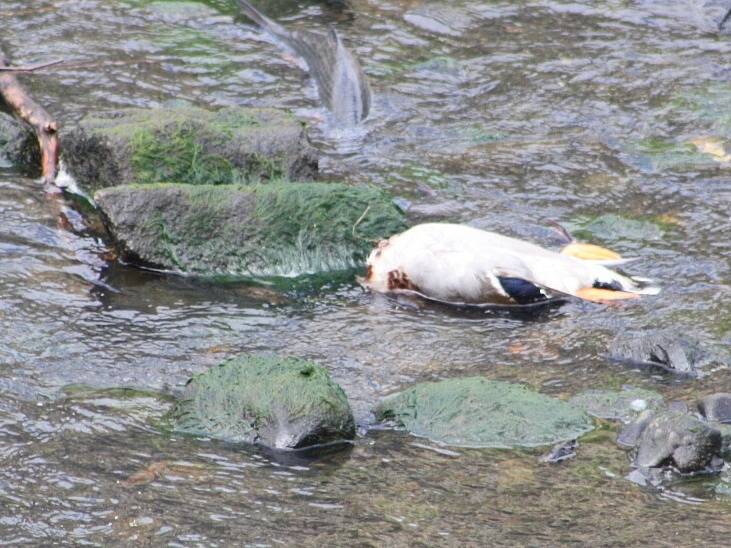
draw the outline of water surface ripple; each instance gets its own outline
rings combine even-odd
[[[699,0],[586,2],[557,0],[428,2],[379,0],[315,3],[269,2],[267,12],[293,27],[322,29],[334,24],[363,62],[374,91],[374,113],[350,147],[326,132],[313,130],[328,178],[380,185],[412,203],[412,219],[464,222],[557,246],[549,221],[557,220],[587,239],[638,259],[627,270],[660,280],[662,297],[611,307],[572,303],[534,315],[466,314],[435,308],[415,309],[366,294],[350,282],[282,296],[241,284],[218,285],[142,271],[106,261],[107,244],[84,226],[73,202],[44,195],[39,182],[5,166],[0,171],[0,537],[6,543],[135,544],[185,546],[306,544],[321,545],[640,543],[683,545],[728,542],[730,500],[707,481],[683,482],[656,492],[627,482],[628,458],[614,446],[608,426],[580,447],[578,459],[555,468],[538,462],[538,451],[459,450],[456,457],[424,449],[424,442],[393,431],[367,431],[372,406],[382,396],[416,381],[475,374],[523,382],[543,392],[564,397],[590,387],[644,386],[673,399],[731,389],[731,374],[722,367],[691,383],[609,363],[603,352],[616,333],[658,327],[681,330],[723,354],[731,345],[731,166],[692,142],[731,144],[731,37],[715,32],[725,2]],[[174,2],[140,0],[5,0],[0,7],[4,49],[19,64],[63,57],[72,65],[24,78],[33,94],[68,127],[89,112],[186,103],[215,108],[230,105],[282,106],[315,123],[321,117],[314,83],[226,1]],[[275,352],[312,358],[329,368],[351,398],[362,433],[351,450],[313,460],[275,458],[261,451],[162,434],[158,421],[189,376],[241,352]]]

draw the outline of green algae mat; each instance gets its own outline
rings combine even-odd
[[[185,393],[170,412],[168,418],[174,431],[233,442],[255,443],[278,449],[292,449],[354,438],[355,432],[354,420],[348,400],[339,385],[332,381],[327,370],[311,362],[299,359],[262,356],[244,356],[227,361],[189,380]]]
[[[385,398],[374,411],[378,420],[391,420],[414,435],[449,445],[478,448],[507,448],[540,446],[573,439],[593,429],[592,419],[583,411],[563,401],[540,394],[520,385],[477,377],[470,377],[416,385],[404,391]]]

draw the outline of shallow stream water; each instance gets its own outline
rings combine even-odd
[[[403,433],[371,429],[370,409],[382,396],[418,381],[476,374],[525,383],[551,396],[568,397],[587,388],[645,387],[690,402],[699,395],[731,390],[731,371],[709,366],[700,380],[678,379],[609,362],[605,348],[616,334],[650,328],[675,328],[726,356],[731,345],[731,158],[725,157],[731,144],[731,37],[715,32],[724,4],[700,1],[421,1],[354,0],[345,4],[279,1],[259,4],[268,14],[293,27],[321,29],[333,23],[363,62],[374,92],[374,112],[359,136],[313,129],[327,178],[381,185],[411,204],[411,219],[464,222],[556,247],[560,243],[549,223],[558,221],[582,238],[638,258],[626,271],[659,280],[662,295],[612,307],[574,302],[536,314],[464,313],[431,307],[413,308],[365,293],[348,279],[316,289],[278,293],[244,284],[216,284],[146,272],[109,260],[107,244],[87,225],[73,200],[45,195],[39,181],[5,165],[0,176],[0,540],[16,543],[219,545],[593,544],[648,543],[664,545],[726,544],[731,534],[731,496],[706,477],[648,490],[627,480],[630,459],[614,445],[615,427],[604,423],[580,445],[577,459],[557,466],[539,463],[541,451],[458,450],[453,454]],[[149,107],[185,102],[202,106],[251,105],[289,108],[316,126],[322,117],[313,82],[226,1],[174,2],[135,0],[4,0],[0,6],[3,47],[17,64],[61,58],[72,64],[24,78],[33,95],[68,127],[87,113],[132,106]],[[258,450],[161,434],[156,424],[189,376],[234,355],[248,352],[275,352],[311,358],[328,367],[349,396],[361,429],[353,449],[315,459],[274,457]]]

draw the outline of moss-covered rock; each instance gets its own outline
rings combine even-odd
[[[0,112],[0,162],[6,162],[12,165],[23,168],[32,168],[37,170],[40,163],[40,150],[38,142],[35,136],[31,130],[20,122],[11,116]]]
[[[490,447],[503,448],[540,446],[573,439],[593,429],[593,422],[586,413],[567,403],[532,391],[523,386],[499,381],[493,381],[480,377],[471,377],[417,385],[383,400],[375,410],[376,417],[380,420],[391,420],[415,435],[425,437],[437,442],[464,447]]]
[[[595,240],[611,242],[630,241],[638,241],[642,242],[655,240],[659,240],[664,234],[663,229],[658,222],[648,219],[636,219],[608,213],[608,214],[581,216],[571,221],[567,227],[576,237],[589,241]]]
[[[80,122],[79,127],[63,135],[62,149],[65,166],[88,194],[100,188],[126,184],[168,182],[192,184],[226,184],[285,178],[292,180],[309,180],[316,174],[318,162],[316,153],[307,141],[303,125],[292,116],[281,110],[235,107],[212,111],[193,107],[181,107],[166,109],[130,109],[109,114],[89,116]]]
[[[132,185],[99,190],[94,196],[110,231],[127,260],[166,269],[203,275],[227,275],[249,277],[292,276],[349,269],[361,265],[375,241],[405,229],[404,217],[384,192],[370,187],[354,187],[333,183],[279,183],[258,185]]]
[[[354,421],[349,403],[343,391],[330,377],[326,369],[311,362],[293,358],[263,357],[240,357],[223,363],[189,380],[185,393],[168,415],[174,430],[184,433],[235,442],[258,444],[277,449],[293,449],[351,439],[355,436]]]

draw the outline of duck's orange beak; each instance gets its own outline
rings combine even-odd
[[[613,301],[635,299],[641,298],[638,294],[628,292],[605,289],[601,289],[589,287],[580,289],[576,292],[576,296],[585,300],[597,303],[605,304]]]
[[[571,256],[582,260],[601,261],[616,261],[622,259],[620,255],[606,248],[592,244],[574,242],[564,247],[561,251],[560,254]]]

